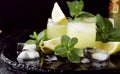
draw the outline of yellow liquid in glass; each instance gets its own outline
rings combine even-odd
[[[59,37],[66,34],[67,25],[65,24],[58,24],[53,21],[50,19],[48,19],[47,30],[47,34],[49,39],[50,39],[54,38]]]
[[[72,21],[68,23],[67,31],[67,35],[71,37],[77,37],[78,39],[78,43],[74,46],[77,48],[82,48],[83,49],[87,47],[94,47],[94,46],[96,39],[96,26],[95,22],[91,22],[79,21],[80,22],[76,21]]]

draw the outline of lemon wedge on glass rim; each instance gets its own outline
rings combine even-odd
[[[110,54],[115,54],[120,51],[120,42],[110,42],[104,43],[100,41],[96,41],[95,46],[95,48],[101,49],[106,51]]]
[[[67,23],[67,19],[64,14],[57,2],[55,2],[54,5],[51,16],[52,20],[59,24],[66,24]]]

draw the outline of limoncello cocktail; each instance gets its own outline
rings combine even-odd
[[[83,20],[77,21],[79,20],[75,21],[72,21],[68,22],[67,33],[68,36],[73,37],[77,37],[78,39],[78,43],[74,46],[78,48],[83,48],[81,49],[88,47],[93,47],[96,40],[96,25],[94,20],[96,19],[94,18],[86,18]]]
[[[55,22],[51,19],[48,19],[47,28],[47,32],[49,40],[50,39],[54,38],[59,37],[66,34],[67,24],[59,24]]]

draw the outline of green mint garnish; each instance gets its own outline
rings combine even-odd
[[[67,4],[69,8],[70,12],[70,15],[75,18],[78,16],[83,9],[84,7],[84,2],[82,0],[78,1],[76,0],[72,2],[68,1]]]
[[[71,38],[66,35],[63,35],[61,39],[61,45],[58,45],[55,49],[55,55],[63,57],[67,57],[68,60],[73,63],[80,63],[80,57],[84,56],[83,55],[83,50],[78,48],[74,48],[75,44],[79,41],[78,40],[77,38]]]
[[[76,0],[72,2],[68,1],[67,2],[67,3],[71,17],[75,19],[81,17],[93,17],[94,15],[88,12],[83,11],[84,7],[84,3],[83,0],[78,1]]]
[[[28,40],[24,43],[31,44],[36,44],[36,50],[39,51],[40,50],[39,45],[40,41],[42,40],[46,40],[47,38],[47,33],[46,32],[48,31],[44,30],[42,31],[38,34],[37,35],[37,31],[36,33],[34,30],[33,35],[29,35],[30,38],[32,38]]]
[[[111,22],[108,18],[103,18],[101,15],[97,14],[96,17],[97,33],[96,36],[96,40],[99,41],[105,42],[112,41],[120,41],[120,28],[114,28],[113,24]]]

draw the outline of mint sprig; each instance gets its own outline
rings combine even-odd
[[[32,35],[29,35],[30,38],[32,38],[28,40],[24,43],[31,44],[36,44],[36,50],[39,51],[40,51],[39,44],[41,40],[46,40],[47,38],[47,33],[46,32],[48,31],[44,30],[42,31],[41,32],[37,34],[38,33],[34,31]]]
[[[78,1],[76,0],[72,2],[68,1],[67,2],[67,3],[71,17],[75,19],[81,17],[93,17],[94,15],[88,12],[83,11],[84,7],[84,3],[83,0]]]
[[[75,44],[79,41],[78,40],[77,38],[71,38],[66,35],[63,35],[61,39],[61,45],[58,45],[55,49],[55,55],[63,57],[67,57],[68,60],[73,63],[80,63],[80,57],[84,56],[83,55],[83,50],[78,48],[74,48]]]
[[[120,41],[120,28],[114,28],[113,24],[111,22],[108,18],[105,18],[98,14],[97,13],[96,18],[97,32],[96,36],[96,40],[99,41],[105,42],[112,41]]]
[[[80,13],[83,9],[84,7],[84,2],[82,0],[78,1],[76,0],[72,2],[68,1],[67,4],[69,8],[70,12],[70,14],[71,16],[76,18]]]

